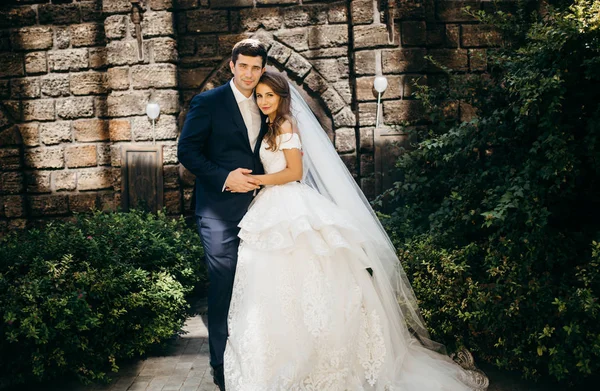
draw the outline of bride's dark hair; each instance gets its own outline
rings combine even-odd
[[[288,82],[282,74],[274,72],[265,71],[261,77],[258,84],[264,84],[273,90],[274,93],[280,97],[279,103],[276,112],[275,118],[269,125],[268,130],[264,137],[264,138],[269,146],[268,149],[274,151],[278,149],[277,141],[277,137],[280,133],[280,127],[288,120],[294,128],[293,118],[291,114],[291,96]]]

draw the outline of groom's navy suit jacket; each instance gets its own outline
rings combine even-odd
[[[264,174],[259,155],[259,146],[266,129],[264,118],[261,122],[261,129],[253,152],[250,145],[247,129],[230,85],[227,83],[219,87],[199,94],[192,99],[178,143],[178,158],[185,168],[196,176],[195,188],[192,203],[195,207],[195,214],[199,216],[231,221],[240,221],[253,198],[253,192],[243,193],[233,193],[222,190],[229,172],[239,168],[251,169],[253,174]]]

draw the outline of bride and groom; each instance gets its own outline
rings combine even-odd
[[[395,390],[478,390],[488,382],[481,373],[465,370],[445,356],[434,351],[436,346],[428,337],[411,288],[395,254],[394,248],[367,201],[304,100],[281,74],[265,71],[267,51],[259,41],[248,39],[235,44],[230,64],[233,77],[229,83],[198,95],[192,100],[179,141],[178,154],[180,162],[196,176],[194,207],[198,229],[204,245],[209,276],[208,315],[210,358],[215,383],[223,390],[235,391],[304,390],[322,391]]]

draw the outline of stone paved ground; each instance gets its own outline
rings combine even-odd
[[[114,376],[114,381],[108,385],[81,385],[77,383],[68,383],[48,384],[34,389],[29,386],[18,390],[31,391],[217,391],[210,374],[207,324],[206,313],[205,303],[200,301],[194,310],[199,314],[188,319],[184,328],[187,333],[173,341],[167,350],[158,355],[151,355],[145,359],[123,367],[119,373]],[[542,382],[538,384],[522,380],[518,375],[498,370],[486,365],[480,366],[488,375],[491,383],[488,391],[565,391],[564,387]],[[594,389],[591,384],[580,389]]]

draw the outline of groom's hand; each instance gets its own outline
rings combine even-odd
[[[243,193],[247,192],[252,191],[259,188],[260,182],[258,180],[246,175],[246,174],[250,174],[252,170],[241,168],[235,170],[230,172],[225,182],[226,190],[233,192]]]

